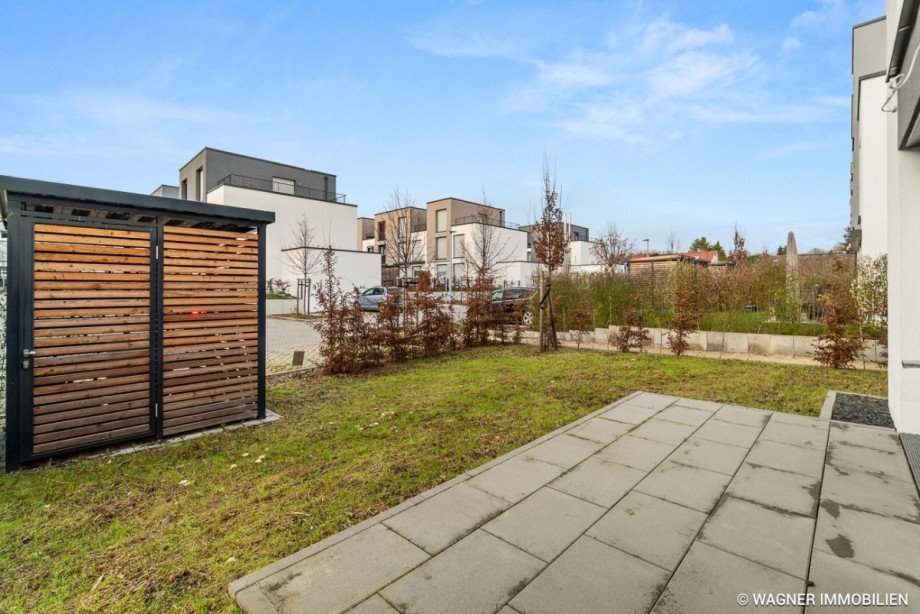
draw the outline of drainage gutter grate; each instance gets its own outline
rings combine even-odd
[[[919,492],[920,490],[920,434],[915,434],[901,433],[900,436],[902,445],[904,450],[916,484]]]

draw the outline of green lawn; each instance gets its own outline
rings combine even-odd
[[[269,405],[284,418],[271,425],[206,437],[151,452],[58,464],[0,477],[0,612],[99,610],[114,611],[176,611],[234,610],[225,588],[230,581],[341,530],[638,389],[813,415],[817,414],[828,388],[885,395],[885,372],[828,370],[823,368],[700,358],[562,351],[548,356],[521,346],[466,351],[359,376],[295,380],[269,386]]]

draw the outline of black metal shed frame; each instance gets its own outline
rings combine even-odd
[[[257,418],[265,417],[265,241],[267,224],[274,222],[275,214],[271,212],[5,176],[0,175],[0,212],[8,231],[8,270],[6,376],[6,470],[12,471],[27,463],[55,456],[142,439],[163,438],[164,346],[163,342],[164,286],[164,232],[177,228],[219,232],[211,234],[254,233],[258,238],[257,279]],[[140,230],[150,233],[150,252],[149,297],[149,367],[150,425],[144,432],[70,446],[62,450],[35,452],[33,432],[33,397],[31,365],[35,353],[26,343],[33,341],[35,316],[34,271],[34,224],[64,224],[68,226],[129,232]]]

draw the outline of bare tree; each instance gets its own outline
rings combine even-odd
[[[622,230],[615,223],[609,223],[605,231],[599,234],[598,240],[591,246],[592,253],[597,260],[601,262],[608,271],[622,263],[636,251],[635,242],[628,238]]]
[[[490,284],[495,276],[498,264],[507,259],[509,255],[508,237],[501,232],[499,226],[500,220],[495,218],[495,211],[491,206],[485,191],[483,191],[482,205],[477,208],[469,239],[463,242],[462,255],[468,276],[482,282]]]
[[[742,231],[736,222],[734,227],[732,248],[729,254],[729,260],[736,264],[746,261],[749,255],[745,247],[745,243],[746,241]]]
[[[670,231],[667,237],[667,253],[671,254],[676,253],[680,250],[680,243],[679,239],[677,235],[674,231]]]
[[[315,243],[315,233],[305,213],[293,227],[292,240],[282,251],[284,264],[296,274],[298,280],[310,281],[311,275],[319,269],[322,261],[322,252]],[[298,301],[296,310],[299,314],[299,292],[297,293]]]
[[[556,334],[555,314],[552,297],[552,275],[564,262],[568,246],[561,203],[561,197],[557,184],[555,173],[550,172],[548,160],[544,157],[543,172],[543,189],[540,216],[533,226],[531,242],[536,261],[542,264],[545,277],[545,289],[541,287],[540,306],[540,349],[558,348],[558,340]]]
[[[377,240],[383,243],[384,264],[397,267],[401,277],[408,278],[412,265],[424,262],[425,258],[423,241],[415,234],[425,229],[422,222],[425,212],[416,209],[416,203],[412,196],[396,186],[383,210],[379,215],[383,219],[378,219],[378,231],[380,222],[383,222],[383,234],[378,236]]]

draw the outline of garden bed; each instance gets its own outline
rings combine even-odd
[[[842,421],[881,427],[894,428],[894,424],[889,411],[887,398],[860,394],[844,393],[837,392],[832,411],[832,419]]]

